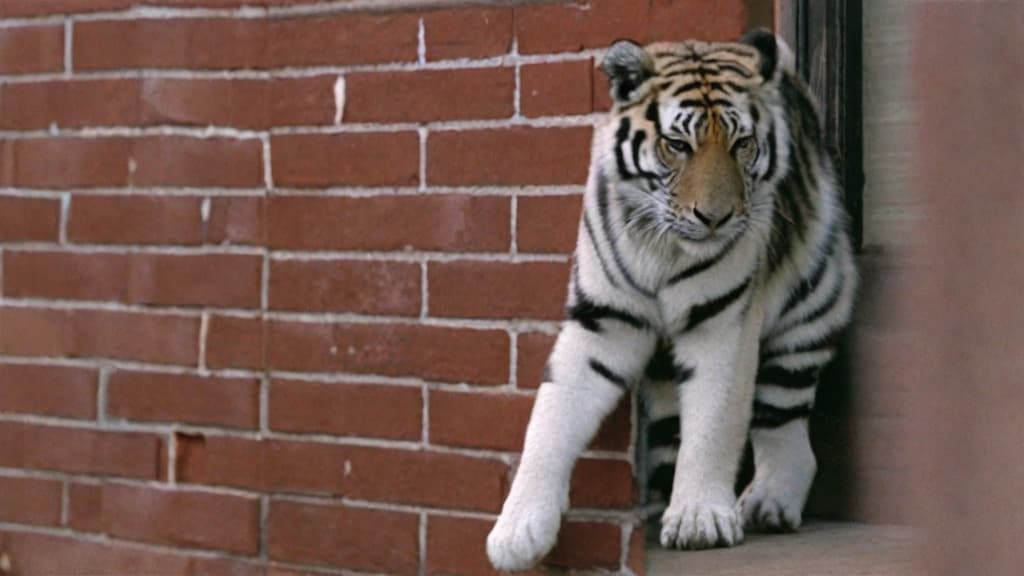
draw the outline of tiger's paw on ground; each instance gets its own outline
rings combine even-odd
[[[747,530],[766,532],[793,532],[799,529],[802,521],[802,510],[807,489],[802,490],[798,487],[779,479],[755,479],[742,494],[737,504],[737,509],[743,520],[743,525]]]
[[[700,549],[737,545],[743,541],[743,530],[737,510],[731,503],[714,504],[703,502],[689,502],[676,506],[670,506],[663,515],[660,542],[665,548]]]

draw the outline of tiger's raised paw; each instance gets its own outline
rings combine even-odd
[[[562,507],[556,502],[535,501],[512,506],[506,505],[487,539],[487,554],[492,564],[496,569],[504,571],[517,571],[529,569],[539,562],[555,545],[561,521]]]
[[[670,506],[663,515],[660,541],[663,547],[695,550],[708,548],[733,546],[742,542],[744,534],[739,515],[733,505],[726,503],[719,504],[701,503],[687,503],[679,506]]]

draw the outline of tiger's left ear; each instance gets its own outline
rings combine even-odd
[[[610,79],[612,96],[617,103],[626,103],[635,99],[641,86],[654,75],[655,66],[653,59],[642,46],[630,40],[618,40],[606,52],[601,62],[601,68]]]
[[[772,81],[785,72],[792,72],[794,68],[794,60],[792,52],[784,40],[775,36],[772,32],[762,27],[750,30],[742,37],[740,42],[756,48],[760,55],[760,74],[766,82]]]

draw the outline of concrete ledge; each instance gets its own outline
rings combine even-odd
[[[903,527],[883,526],[849,523],[813,523],[804,527],[800,533],[775,535],[750,534],[740,547],[702,551],[673,551],[651,546],[647,552],[647,575],[652,576],[907,576],[916,576],[920,573],[913,566],[913,538],[911,530]]]

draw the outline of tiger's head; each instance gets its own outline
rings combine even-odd
[[[644,47],[630,41],[617,41],[606,53],[600,66],[610,79],[614,106],[594,149],[604,167],[602,176],[614,181],[626,207],[627,224],[661,235],[669,234],[695,250],[733,239],[771,210],[771,192],[785,162],[788,131],[780,103],[778,80],[792,69],[792,57],[787,46],[768,31],[761,29],[749,33],[738,43],[709,43],[705,42],[657,43]]]

